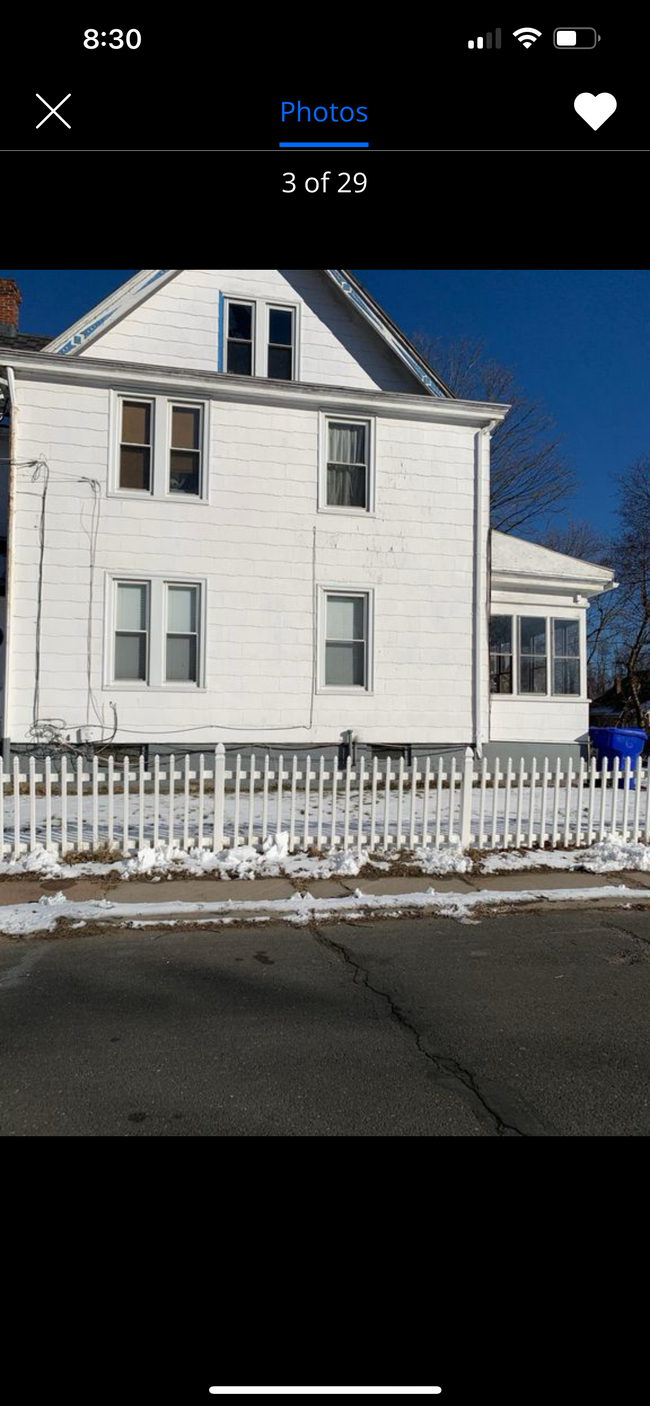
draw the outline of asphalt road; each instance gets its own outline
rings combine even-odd
[[[426,918],[292,928],[269,923],[245,929],[116,931],[0,945],[0,1134],[4,1136],[596,1136],[648,1135],[650,1131],[648,1008],[650,997],[650,915],[640,911],[592,910],[499,916],[472,923]]]

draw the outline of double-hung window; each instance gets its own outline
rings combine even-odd
[[[268,378],[291,381],[294,377],[295,310],[278,307],[268,307]]]
[[[225,296],[221,337],[224,351],[220,354],[219,369],[233,375],[289,381],[298,379],[300,310],[298,306],[257,298],[241,298]]]
[[[227,305],[227,343],[226,370],[232,374],[250,376],[255,374],[254,356],[255,346],[255,304],[244,302],[229,301]]]
[[[202,421],[202,412],[200,407],[177,405],[171,405],[171,434],[169,492],[198,497],[201,493]]]
[[[196,683],[198,679],[198,603],[199,587],[194,585],[168,584],[167,589],[166,682]]]
[[[547,623],[545,618],[537,617],[520,617],[519,646],[519,691],[523,694],[547,694]]]
[[[205,582],[178,580],[152,577],[147,580],[111,577],[107,608],[107,617],[110,645],[107,684],[140,685],[156,688],[204,687]]]
[[[553,693],[557,695],[580,695],[580,628],[578,620],[554,619],[552,623],[553,635]]]
[[[121,403],[121,425],[119,479],[119,489],[133,490],[149,493],[151,488],[153,413],[153,406],[151,402],[124,399]]]
[[[125,496],[138,495],[160,499],[181,497],[187,502],[206,502],[208,497],[209,405],[163,396],[139,399],[112,394],[111,433],[113,444],[117,443],[117,453],[111,455],[113,465],[109,491]]]
[[[116,623],[114,657],[114,679],[118,682],[148,682],[149,604],[149,584],[145,582],[116,582]]]
[[[321,415],[321,466],[319,499],[321,509],[372,513],[374,506],[373,421]]]
[[[367,593],[353,593],[325,592],[325,631],[323,680],[325,688],[369,690],[369,597]]]

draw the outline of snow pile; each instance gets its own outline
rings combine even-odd
[[[130,856],[110,862],[87,861],[71,863],[60,860],[55,849],[39,846],[32,852],[18,859],[0,864],[0,876],[29,875],[50,879],[102,876],[114,873],[121,879],[150,878],[154,881],[174,877],[212,877],[224,880],[284,876],[322,878],[337,876],[356,876],[368,859],[368,851],[335,851],[318,859],[302,852],[289,854],[289,833],[281,832],[266,839],[260,847],[244,845],[215,852],[205,848],[192,848],[188,852],[177,846],[164,843],[144,848]],[[375,866],[389,868],[388,864]]]
[[[437,847],[418,847],[414,852],[414,863],[425,873],[439,876],[456,873],[461,874],[469,872],[473,869],[472,861],[463,850],[459,843],[444,843]]]
[[[392,917],[418,911],[466,922],[474,909],[495,908],[545,900],[556,902],[616,899],[621,903],[644,901],[639,891],[620,886],[605,885],[599,888],[573,890],[481,891],[450,895],[437,893],[433,887],[424,892],[401,895],[366,895],[359,889],[347,897],[325,898],[296,893],[289,899],[239,901],[114,903],[108,900],[70,901],[61,893],[41,898],[38,902],[0,907],[0,932],[13,936],[27,936],[37,932],[53,932],[59,918],[78,928],[85,922],[111,921],[119,925],[156,926],[182,922],[217,927],[222,921],[252,921],[264,916],[303,926],[315,921],[342,920],[374,914]]]
[[[633,871],[650,872],[650,845],[613,839],[597,842],[587,849],[559,850],[528,850],[523,852],[501,851],[486,856],[479,862],[481,874],[528,871],[537,868],[542,868],[599,873]]]

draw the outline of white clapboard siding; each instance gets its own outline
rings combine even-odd
[[[513,764],[511,757],[478,764],[469,749],[460,767],[454,757],[447,766],[428,757],[379,766],[377,758],[338,768],[325,758],[234,758],[227,763],[222,743],[210,756],[154,757],[151,768],[137,762],[65,757],[55,769],[50,761],[14,761],[10,771],[0,770],[0,858],[6,863],[44,847],[60,855],[113,853],[126,855],[161,846],[183,851],[211,849],[215,853],[284,838],[289,852],[322,851],[415,851],[420,847],[452,845],[465,849],[551,848],[582,847],[611,838],[624,842],[650,842],[650,767],[638,759],[634,767],[580,762],[579,767]]]

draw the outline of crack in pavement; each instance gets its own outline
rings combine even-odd
[[[650,944],[650,937],[644,937],[642,934],[633,932],[620,923],[610,921],[602,925],[607,929],[622,934],[642,943],[645,948]]]
[[[464,1098],[468,1098],[483,1120],[487,1114],[497,1136],[512,1136],[523,1137],[543,1134],[546,1130],[540,1127],[539,1132],[527,1132],[506,1119],[487,1099],[471,1072],[452,1057],[434,1053],[428,1050],[417,1027],[389,993],[375,986],[371,981],[369,972],[351,955],[345,946],[319,930],[314,922],[308,925],[318,943],[337,955],[353,972],[353,984],[358,984],[358,980],[370,991],[387,1003],[391,1015],[399,1025],[413,1036],[417,1049],[433,1066],[441,1077],[437,1080],[444,1088],[461,1093]]]

